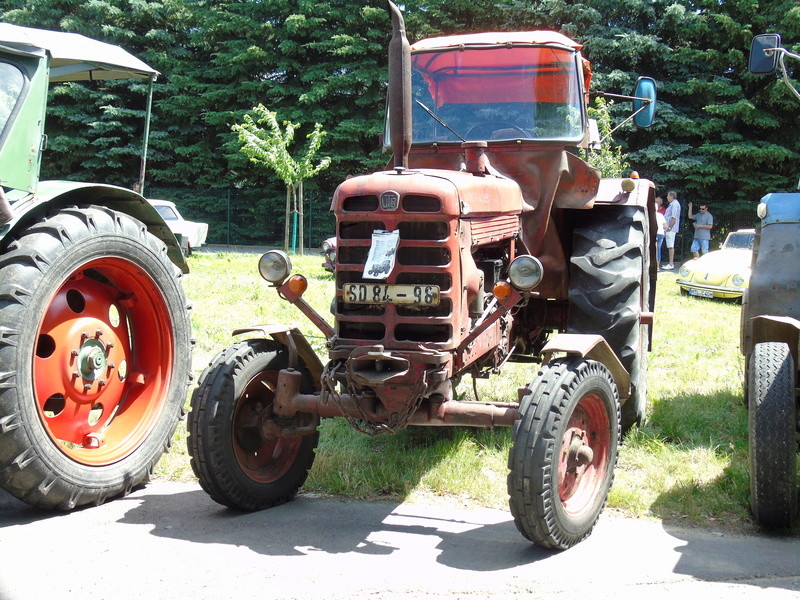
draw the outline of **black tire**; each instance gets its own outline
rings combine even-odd
[[[217,355],[200,377],[198,388],[193,392],[188,423],[189,435],[188,444],[192,467],[204,490],[217,502],[234,509],[251,511],[265,509],[291,500],[305,481],[314,460],[319,432],[301,437],[269,441],[261,438],[257,425],[258,416],[264,411],[269,411],[274,397],[273,392],[279,370],[288,367],[288,353],[283,346],[268,340],[248,340],[234,345]],[[310,376],[305,369],[302,391],[309,392],[312,388]],[[307,415],[309,424],[313,415]]]
[[[751,508],[757,523],[768,528],[789,528],[795,523],[798,510],[798,499],[796,457],[798,448],[796,378],[796,369],[788,345],[784,343],[766,342],[756,344],[749,365],[749,454],[751,501]]]
[[[633,206],[598,208],[586,217],[591,221],[573,230],[573,250],[570,262],[569,312],[567,330],[573,333],[595,333],[603,336],[631,375],[631,395],[621,407],[622,434],[644,421],[647,407],[647,348],[649,332],[648,326],[641,324],[640,310],[649,310],[649,261],[647,224],[644,209]]]
[[[618,392],[612,376],[606,367],[599,362],[577,358],[565,358],[543,366],[520,403],[521,418],[515,423],[509,461],[508,488],[511,512],[518,530],[528,539],[545,548],[564,550],[580,542],[590,534],[605,504],[613,481],[620,435]],[[587,445],[592,451],[592,456],[582,455],[590,463],[579,464],[580,453]],[[576,475],[568,475],[568,468],[576,468]],[[572,444],[581,439],[585,440],[575,448]]]
[[[159,458],[168,448],[183,408],[190,377],[191,334],[187,303],[181,285],[181,272],[168,260],[166,246],[147,231],[142,223],[124,214],[102,207],[65,208],[16,233],[0,254],[0,483],[12,495],[36,507],[67,510],[90,503],[96,504],[125,493],[146,481]]]

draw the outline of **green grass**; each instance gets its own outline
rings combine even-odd
[[[672,274],[661,274],[658,280],[653,347],[648,359],[648,421],[628,436],[621,450],[614,486],[609,497],[609,509],[628,516],[676,521],[688,524],[755,528],[749,514],[749,482],[747,472],[747,416],[743,404],[743,359],[739,350],[739,304],[680,296]],[[392,436],[369,437],[356,432],[340,419],[323,422],[317,458],[304,489],[318,493],[363,498],[449,500],[500,508],[507,507],[506,464],[512,434],[507,428],[489,431],[460,428],[410,428]],[[197,253],[189,258],[191,272],[183,282],[193,306],[192,320],[196,342],[192,361],[196,377],[215,354],[235,341],[230,332],[239,327],[272,322],[294,324],[304,331],[324,360],[324,338],[297,309],[279,298],[257,274],[258,255],[237,253]],[[334,279],[322,269],[320,256],[293,257],[296,271],[308,276],[310,283],[306,298],[329,321]],[[511,401],[534,374],[536,365],[508,365],[500,376],[478,382],[478,397],[483,400]],[[173,451],[160,462],[156,476],[184,481],[193,479],[186,450],[186,429],[182,422],[174,440]],[[474,397],[471,379],[465,377],[456,393],[467,400]]]

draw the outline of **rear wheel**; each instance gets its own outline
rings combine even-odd
[[[248,340],[234,345],[219,354],[201,376],[198,387],[192,395],[191,411],[188,423],[191,465],[203,488],[216,502],[239,510],[261,510],[290,500],[305,481],[314,459],[318,438],[316,429],[311,435],[288,437],[264,437],[262,423],[272,418],[272,410],[279,371],[288,366],[288,354],[283,346],[266,340]],[[302,391],[311,392],[310,375],[305,371]],[[305,415],[308,424],[312,423],[317,416]]]
[[[617,458],[619,435],[619,414],[617,389],[607,368],[596,361],[574,358],[555,361],[542,367],[520,404],[521,418],[515,423],[512,448],[509,457],[508,487],[511,511],[518,529],[527,538],[543,547],[563,550],[575,545],[590,534],[604,506],[613,481],[613,471]]]
[[[646,393],[646,360],[649,326],[641,324],[640,312],[649,310],[649,290],[647,241],[648,237],[644,209],[634,206],[599,208],[586,217],[592,220],[574,230],[572,256],[570,260],[570,278],[568,331],[576,333],[593,333],[603,335],[631,376],[631,392],[621,409],[622,432],[644,421],[647,406]]]
[[[793,526],[798,510],[798,501],[796,457],[798,448],[796,378],[796,369],[788,345],[784,343],[766,342],[756,344],[749,363],[748,375],[749,417],[749,456],[751,491],[751,509],[758,523],[765,527],[786,528]]]
[[[101,207],[66,208],[17,234],[0,256],[0,383],[0,482],[9,493],[37,507],[67,509],[124,494],[147,479],[158,459],[168,447],[181,413],[189,380],[191,339],[187,303],[180,284],[180,271],[168,260],[165,245],[149,234],[142,224],[126,215]]]

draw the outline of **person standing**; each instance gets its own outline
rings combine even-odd
[[[660,196],[655,197],[656,208],[657,212],[661,213],[663,216],[667,208],[664,205],[663,200]]]
[[[700,204],[700,212],[693,215],[693,206],[690,201],[688,204],[688,218],[694,222],[694,233],[691,250],[695,259],[699,258],[700,254],[706,255],[709,251],[711,236],[711,230],[713,226],[713,217],[705,203]]]
[[[656,209],[655,215],[657,227],[656,242],[657,240],[657,269],[661,270],[662,252],[662,248],[665,237],[665,226],[666,222],[662,207],[663,201],[661,197],[655,197]]]
[[[665,213],[665,240],[669,256],[669,263],[663,267],[666,270],[674,270],[674,250],[676,237],[680,224],[680,216],[681,208],[678,200],[676,191],[669,191],[667,197],[667,207]]]

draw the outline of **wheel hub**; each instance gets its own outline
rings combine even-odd
[[[567,450],[567,465],[566,472],[570,474],[578,474],[584,467],[592,462],[594,458],[594,452],[590,446],[586,443],[586,433],[583,429],[572,432],[572,437]]]
[[[78,351],[77,359],[78,367],[81,377],[88,381],[94,381],[101,377],[107,366],[106,349],[103,343],[98,338],[91,338],[86,340]]]

